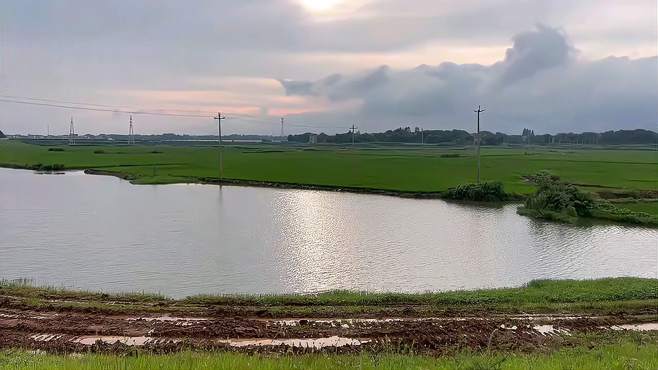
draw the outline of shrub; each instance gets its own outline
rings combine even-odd
[[[94,150],[94,152],[92,153],[97,154],[105,154],[106,152],[104,150],[100,149],[98,150]]]
[[[505,192],[504,189],[503,184],[499,182],[486,182],[479,184],[468,184],[460,185],[454,188],[450,188],[449,190],[442,194],[442,197],[446,199],[472,201],[495,202],[504,201],[510,199],[510,195]]]
[[[65,166],[62,164],[48,164],[46,165],[39,163],[32,166],[31,167],[32,170],[41,171],[51,172],[54,171],[61,171],[65,169]]]
[[[49,148],[48,151],[55,152],[62,152],[66,150],[63,148],[58,148],[52,147],[54,148]]]
[[[541,172],[536,175],[529,178],[538,187],[536,193],[527,198],[525,204],[525,208],[533,210],[539,215],[551,213],[560,214],[569,217],[584,217],[591,216],[595,204],[593,199],[590,194],[579,190],[576,186],[561,181],[558,177],[554,176],[547,172]]]

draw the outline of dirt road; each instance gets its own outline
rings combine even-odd
[[[114,315],[68,311],[32,310],[0,307],[0,347],[38,349],[53,352],[121,352],[142,349],[155,352],[169,352],[188,348],[201,349],[220,348],[230,350],[254,352],[292,352],[323,351],[338,352],[400,350],[413,350],[420,353],[437,354],[460,349],[486,350],[491,349],[530,351],[566,341],[576,333],[618,330],[657,331],[658,324],[653,315],[622,315],[609,316],[553,315],[497,315],[470,317],[449,317],[315,318],[268,319],[257,317],[226,316],[178,317],[167,314],[131,315]]]

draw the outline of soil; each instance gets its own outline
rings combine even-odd
[[[62,310],[54,311],[7,308],[0,305],[0,348],[21,348],[59,353],[84,352],[98,352],[121,353],[139,351],[163,353],[188,349],[218,349],[247,352],[288,353],[315,352],[347,353],[365,350],[375,352],[396,350],[435,355],[466,349],[477,351],[494,350],[533,351],[563,344],[576,332],[604,332],[618,325],[631,324],[656,318],[650,317],[618,315],[614,316],[541,316],[485,315],[478,317],[437,317],[355,318],[304,318],[278,319],[217,314],[205,317],[177,317],[170,314],[153,314],[145,315],[92,313]]]

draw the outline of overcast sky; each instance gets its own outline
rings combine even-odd
[[[106,2],[83,0],[3,0],[0,4],[0,95],[124,106],[131,110],[186,110],[202,113],[220,110],[231,119],[224,121],[226,133],[279,134],[279,117],[286,116],[286,133],[313,131],[337,132],[354,123],[363,131],[380,131],[408,125],[431,129],[474,128],[473,108],[480,103],[488,109],[483,118],[484,129],[516,133],[529,126],[537,133],[635,128],[658,129],[658,14],[656,0],[352,0],[115,0]],[[0,130],[9,133],[45,134],[48,124],[52,133],[68,133],[68,121],[73,115],[78,133],[128,132],[128,117],[124,114],[57,109],[0,102]],[[216,125],[211,118],[181,118],[135,115],[136,133],[214,134]]]

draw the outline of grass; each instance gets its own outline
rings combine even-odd
[[[430,147],[360,147],[318,146],[312,149],[307,147],[254,145],[250,146],[228,146],[224,148],[224,163],[225,177],[230,179],[340,187],[349,187],[406,192],[438,192],[462,184],[474,182],[476,160],[471,150],[465,149]],[[522,178],[542,170],[547,170],[567,181],[595,189],[658,190],[658,152],[637,150],[560,150],[545,148],[522,149],[484,148],[482,160],[482,178],[487,181],[501,181],[509,193],[529,194],[534,188]],[[216,148],[192,146],[61,146],[62,151],[51,151],[51,147],[27,144],[10,140],[0,142],[0,166],[29,168],[39,164],[44,165],[62,164],[68,169],[98,169],[123,175],[138,184],[151,184],[189,182],[218,178],[218,157]]]
[[[0,352],[0,369],[46,369],[50,370],[81,369],[159,369],[163,370],[196,369],[230,369],[234,370],[247,369],[306,369],[310,370],[339,369],[427,369],[512,370],[533,369],[537,370],[572,369],[658,369],[658,343],[639,339],[635,336],[623,336],[616,343],[593,347],[584,345],[543,353],[478,353],[466,352],[438,358],[405,354],[370,354],[340,355],[328,354],[286,355],[270,356],[220,352],[185,352],[162,355],[147,354],[127,357],[123,356],[90,354],[76,356],[66,355],[39,354],[16,350],[7,350]]]
[[[638,212],[644,212],[658,217],[658,201],[649,201],[643,200],[645,201],[623,202],[615,202],[614,205],[621,208],[626,208]]]
[[[37,308],[61,308],[119,312],[185,310],[198,311],[202,308],[225,308],[240,307],[248,311],[248,308],[275,316],[306,315],[357,315],[379,312],[383,309],[401,307],[413,307],[415,311],[407,314],[421,314],[456,311],[460,313],[476,312],[484,310],[503,312],[613,312],[658,307],[658,279],[628,278],[609,278],[594,280],[535,280],[523,287],[469,291],[458,291],[414,294],[410,293],[365,293],[345,291],[335,291],[311,295],[199,295],[177,300],[157,295],[135,293],[131,294],[109,294],[79,291],[69,291],[57,288],[36,287],[20,282],[0,282],[0,296],[13,297],[20,300],[22,304]]]

